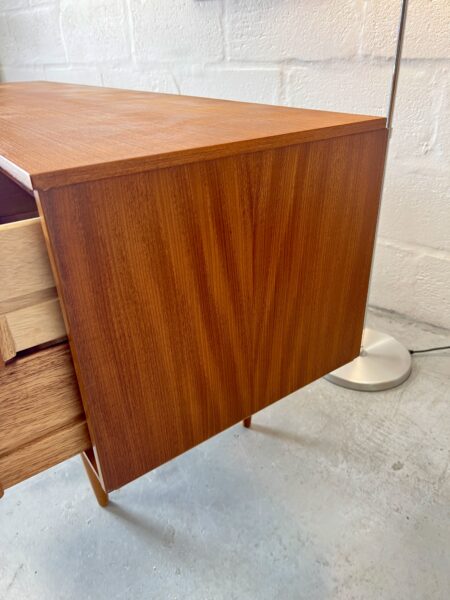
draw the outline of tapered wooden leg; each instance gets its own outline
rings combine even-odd
[[[109,501],[107,493],[103,489],[96,475],[93,470],[91,465],[83,453],[81,455],[82,461],[84,466],[92,488],[97,500],[98,504],[102,507],[106,507]]]
[[[251,424],[251,421],[252,417],[250,416],[243,420],[243,423],[244,427],[249,428],[250,428]]]

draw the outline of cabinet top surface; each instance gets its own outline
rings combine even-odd
[[[0,167],[29,189],[43,189],[207,159],[374,130],[385,127],[385,118],[173,95],[44,82],[0,84]]]

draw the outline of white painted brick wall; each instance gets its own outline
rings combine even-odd
[[[185,63],[201,63],[221,60],[224,56],[224,48],[222,32],[222,12],[223,8],[221,0],[171,0],[162,2],[157,0],[130,0],[128,3],[131,16],[131,26],[133,30],[135,59],[139,63],[172,62],[179,62],[180,58]]]
[[[282,61],[299,59],[303,61],[331,59],[338,57],[352,57],[358,44],[359,28],[353,24],[362,20],[362,3],[354,0],[292,0],[288,1],[264,0],[229,0],[225,2],[228,56],[235,60]]]
[[[77,0],[61,0],[59,4],[60,14],[60,25],[69,64],[99,64],[129,61],[131,54],[130,33],[127,26],[128,22],[127,12],[122,0],[95,0],[89,2]]]
[[[387,102],[400,0],[0,0],[0,77],[6,81],[42,79],[178,93],[384,115]],[[449,77],[450,59],[450,0],[410,0],[410,6],[395,122],[386,181],[370,303],[450,328],[450,120]]]

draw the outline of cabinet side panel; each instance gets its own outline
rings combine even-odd
[[[40,210],[44,219],[66,316],[68,333],[90,431],[106,491],[111,491],[166,461],[356,356],[359,348],[378,206],[386,134],[381,131],[225,158],[40,192]]]
[[[113,490],[251,414],[252,319],[250,314],[252,289],[252,221],[244,171],[239,156],[219,160],[82,184],[40,193],[40,208],[44,218],[66,316],[68,333],[88,422],[104,484],[108,491]]]
[[[255,383],[254,392],[260,408],[281,398],[355,358],[360,348],[381,187],[386,141],[386,130],[304,144],[299,147],[289,147],[272,156],[259,154],[259,168],[252,170],[260,175],[253,181],[254,195],[254,253]],[[267,194],[258,193],[259,189],[272,190]]]

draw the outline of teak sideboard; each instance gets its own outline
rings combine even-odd
[[[0,415],[0,491],[80,452],[100,503],[107,503],[105,495],[243,419],[246,425],[254,413],[353,359],[359,353],[381,186],[387,132],[384,118],[170,95],[41,82],[0,85]]]

